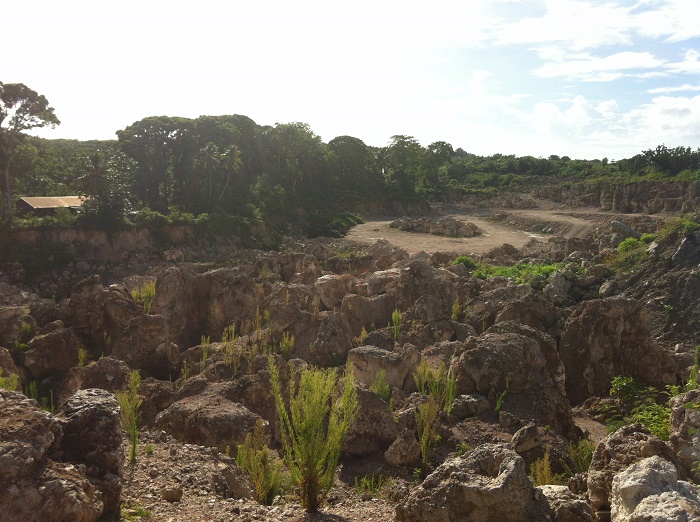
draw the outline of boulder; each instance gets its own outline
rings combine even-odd
[[[21,352],[20,357],[21,364],[29,371],[33,379],[39,381],[51,376],[60,376],[66,373],[74,366],[78,364],[78,353],[80,346],[80,342],[71,328],[64,328],[46,334],[36,336],[29,342],[27,350]]]
[[[567,396],[573,405],[578,405],[591,396],[607,396],[612,378],[617,375],[631,376],[643,383],[661,388],[676,381],[671,358],[653,341],[645,324],[645,314],[642,304],[635,300],[618,297],[586,301],[573,311],[564,326],[559,347],[559,354],[567,375],[576,375],[576,379],[566,379]]]
[[[672,256],[671,261],[672,265],[676,266],[688,263],[692,263],[696,264],[699,259],[700,261],[700,233],[688,233],[683,239]]]
[[[385,270],[389,268],[395,263],[408,259],[409,256],[407,250],[391,245],[386,239],[379,239],[367,249],[369,255],[371,256],[373,264],[379,270]]]
[[[586,499],[579,496],[574,493],[566,486],[552,485],[547,485],[537,488],[542,492],[554,513],[553,522],[597,522],[594,513]]]
[[[595,512],[605,513],[610,511],[611,505],[610,495],[614,476],[639,460],[656,455],[675,464],[677,460],[672,450],[661,440],[649,432],[647,428],[639,424],[634,424],[621,428],[604,439],[596,448],[588,472],[588,494],[592,507]]]
[[[401,268],[399,279],[396,289],[396,305],[399,310],[407,310],[421,297],[425,295],[435,296],[443,302],[446,309],[450,311],[456,295],[454,285],[455,275],[446,270],[434,268],[425,259],[416,259],[408,262]]]
[[[355,378],[359,382],[371,387],[375,381],[380,370],[385,372],[386,379],[391,387],[404,388],[407,379],[412,379],[413,374],[420,361],[420,352],[411,346],[399,352],[388,351],[374,346],[366,345],[351,349],[348,354],[348,361],[353,365]]]
[[[613,478],[611,498],[611,508],[612,521],[625,522],[654,520],[663,521],[677,521],[700,520],[700,500],[698,488],[684,481],[679,481],[675,465],[659,456],[652,456],[632,464]]]
[[[696,480],[700,479],[700,473],[693,469],[700,460],[700,406],[700,390],[693,390],[684,394],[671,398],[669,404],[671,411],[670,434],[669,440],[685,472]]]
[[[501,411],[520,419],[534,421],[541,425],[550,425],[557,433],[572,434],[576,432],[569,403],[547,367],[547,360],[543,354],[549,349],[541,345],[547,340],[533,335],[534,329],[525,334],[516,330],[499,333],[487,333],[479,337],[471,337],[464,343],[462,352],[453,361],[451,370],[456,377],[458,394],[478,393],[487,396],[495,407],[498,396],[503,396],[501,403]]]
[[[472,394],[468,395],[458,395],[453,402],[452,415],[459,419],[463,419],[469,417],[477,416],[490,410],[491,408],[490,404],[487,398],[478,394]]]
[[[176,345],[170,341],[170,336],[165,316],[158,315],[139,315],[131,320],[126,328],[118,338],[113,339],[112,356],[125,362],[132,368],[142,370],[152,376],[162,379],[167,379],[178,374],[179,368],[180,351]]]
[[[8,377],[14,374],[19,376],[19,371],[9,351],[5,348],[0,347],[0,376],[4,377]]]
[[[391,294],[383,294],[370,297],[366,297],[350,294],[345,296],[342,302],[341,310],[352,330],[355,336],[360,336],[363,326],[367,332],[373,330],[377,327],[382,327],[388,324],[391,320],[393,311],[396,307],[395,302],[395,297]]]
[[[358,414],[349,428],[342,445],[342,452],[348,456],[361,457],[385,452],[398,436],[398,429],[389,405],[373,392],[359,386],[357,390],[359,406]]]
[[[155,427],[164,431],[180,441],[195,444],[211,447],[217,447],[220,451],[225,452],[227,447],[232,451],[245,442],[246,435],[253,430],[256,420],[261,418],[242,405],[234,402],[220,395],[215,387],[206,390],[202,394],[186,397],[175,402],[155,417]]]
[[[552,512],[545,498],[533,485],[528,476],[525,461],[504,444],[483,444],[463,456],[448,459],[426,478],[420,486],[412,490],[407,500],[396,507],[396,520],[400,522],[448,522],[458,520],[463,522],[492,520],[519,522],[531,520],[550,520]]]
[[[353,277],[347,274],[340,275],[332,274],[321,276],[314,284],[314,288],[322,303],[327,310],[332,310],[341,303],[344,297],[351,291],[354,279]]]
[[[52,446],[60,439],[62,432],[60,424],[48,413],[40,409],[35,401],[28,399],[22,394],[0,389],[0,489],[0,521],[59,522],[63,521],[92,522],[102,515],[103,509],[100,493],[85,475],[84,468],[73,464],[56,462],[49,458]]]
[[[529,424],[521,428],[512,436],[511,445],[514,450],[519,454],[530,450],[536,448],[542,444],[542,438],[539,432],[537,425],[533,423],[529,423]]]
[[[71,369],[62,384],[61,390],[58,394],[58,404],[62,404],[79,390],[93,388],[98,388],[112,392],[126,389],[127,384],[129,379],[130,369],[128,365],[122,361],[110,356],[111,357],[101,357],[98,361],[94,361],[83,367],[76,366]]]
[[[54,419],[62,426],[63,435],[59,443],[52,448],[52,455],[57,460],[85,465],[88,480],[102,493],[102,500],[105,514],[119,513],[122,485],[122,466],[124,458],[122,447],[122,428],[120,408],[116,397],[110,392],[100,389],[87,389],[79,391],[61,406]]]
[[[368,296],[372,296],[389,292],[395,288],[398,283],[400,273],[400,269],[396,268],[375,272],[371,274],[367,283],[367,292]]]
[[[27,343],[36,330],[36,321],[31,316],[27,315],[23,306],[0,306],[0,346],[10,347],[16,342]]]
[[[420,446],[416,438],[413,430],[407,429],[403,429],[384,454],[385,461],[391,466],[395,467],[400,466],[406,466],[411,467],[415,465],[420,461],[421,453]]]

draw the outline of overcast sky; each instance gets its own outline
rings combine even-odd
[[[2,7],[4,50],[0,63],[0,82],[23,83],[47,97],[63,124],[39,134],[46,138],[115,139],[115,132],[149,115],[192,116],[242,113],[262,125],[304,121],[326,142],[340,135],[350,135],[376,146],[386,145],[394,134],[414,135],[424,146],[441,139],[472,153],[621,159],[663,143],[669,146],[700,147],[700,29],[698,0],[593,1],[553,0],[370,1],[252,0],[154,1],[43,0],[28,2],[11,1]]]

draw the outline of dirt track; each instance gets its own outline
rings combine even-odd
[[[438,251],[462,254],[482,254],[505,243],[520,248],[533,237],[545,242],[550,235],[532,233],[509,226],[505,223],[487,219],[499,210],[457,208],[452,206],[444,215],[463,221],[475,223],[484,233],[480,236],[469,238],[454,238],[420,233],[406,232],[388,226],[395,218],[386,217],[368,221],[352,228],[347,236],[349,240],[366,244],[370,244],[381,238],[388,240],[393,245],[404,248],[411,254],[423,251],[430,253]],[[579,208],[574,212],[570,209],[555,206],[547,202],[537,202],[540,208],[524,210],[502,209],[509,214],[525,219],[567,224],[568,230],[561,235],[568,237],[584,237],[590,235],[600,225],[609,223],[615,217],[611,214],[594,209],[585,209]]]

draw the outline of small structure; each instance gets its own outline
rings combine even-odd
[[[62,208],[67,208],[72,212],[77,212],[83,207],[83,201],[81,196],[61,196],[59,197],[21,197],[17,205],[18,211],[22,214],[32,214],[38,216],[43,216],[54,215],[57,209]]]

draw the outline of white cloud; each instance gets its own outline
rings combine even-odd
[[[559,62],[550,62],[535,70],[534,74],[541,77],[564,77],[591,80],[609,81],[620,78],[625,70],[634,69],[649,69],[661,66],[663,62],[647,52],[621,52],[604,57],[584,56],[577,54],[577,58]]]
[[[647,90],[648,93],[653,94],[667,94],[677,92],[700,91],[700,85],[682,84],[684,85],[669,87],[663,87],[655,88]]]

